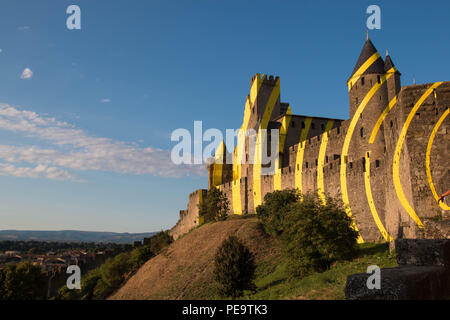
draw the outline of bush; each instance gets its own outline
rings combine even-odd
[[[131,252],[130,257],[131,263],[135,269],[142,265],[155,255],[154,254],[150,248],[149,246],[143,246],[137,248]]]
[[[220,221],[226,219],[229,209],[230,204],[228,199],[227,199],[222,191],[217,188],[213,187],[208,190],[206,199],[202,203],[198,205],[199,210],[199,214],[204,217],[204,222],[216,221]]]
[[[173,242],[173,238],[169,235],[168,231],[162,231],[157,234],[151,237],[149,247],[151,252],[155,255],[159,254],[162,250],[163,249],[168,246]]]
[[[27,300],[46,299],[46,294],[45,290],[47,277],[44,270],[40,266],[36,266],[28,262],[24,262],[17,265],[9,265],[4,269],[0,271],[0,300]]]
[[[257,207],[256,212],[259,219],[262,223],[266,232],[274,237],[280,236],[283,232],[283,221],[286,214],[292,204],[298,202],[300,198],[300,194],[294,189],[287,189],[282,191],[275,191],[271,193],[267,193],[264,198],[264,204]]]
[[[283,231],[282,238],[284,245],[285,252],[289,260],[289,265],[288,270],[291,276],[303,276],[311,272],[322,272],[328,269],[334,261],[350,259],[356,256],[357,252],[357,244],[358,232],[352,228],[352,219],[348,217],[344,209],[341,201],[328,196],[326,198],[326,204],[323,205],[316,193],[308,193],[302,197],[302,202],[292,203],[283,219]]]
[[[223,241],[223,242],[216,252],[214,264],[215,266],[214,273],[215,279],[218,284],[219,294],[222,296],[235,298],[241,296],[244,290],[255,290],[254,280],[255,278],[255,265],[254,256],[247,247],[242,244],[238,238],[234,236],[230,236],[229,238]]]

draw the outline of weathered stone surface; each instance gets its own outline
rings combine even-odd
[[[434,300],[439,299],[450,299],[450,269],[438,266],[403,266],[395,268],[389,268],[381,269],[381,289],[368,289],[367,284],[367,279],[371,274],[364,273],[351,275],[347,279],[345,290],[346,299],[351,300],[405,300],[430,299]]]
[[[450,247],[450,240],[442,239],[397,239],[395,242],[395,246],[397,258],[397,263],[401,266],[407,265],[424,266],[442,266],[446,265],[450,267],[449,253]]]
[[[450,239],[450,220],[435,221],[429,220],[425,220],[424,222],[425,236],[426,239]]]

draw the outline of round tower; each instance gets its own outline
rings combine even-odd
[[[387,79],[388,97],[389,101],[392,101],[393,98],[397,96],[400,91],[401,87],[401,74],[396,67],[393,62],[390,56],[388,51],[386,51],[385,66],[385,72],[387,76],[389,75],[391,76]]]
[[[385,63],[367,35],[367,39],[362,49],[359,57],[352,73],[347,83],[349,92],[350,119],[352,118],[361,103],[376,83],[381,84],[385,75]],[[384,88],[379,88],[377,94],[378,99],[383,101],[383,97],[380,99],[379,95],[386,95],[385,99],[387,99],[387,92],[382,92]],[[382,112],[383,108],[382,104],[379,103],[381,109],[378,111]]]

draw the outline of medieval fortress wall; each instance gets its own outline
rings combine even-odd
[[[359,241],[390,241],[397,238],[421,238],[424,219],[447,213],[450,208],[444,203],[436,204],[438,196],[450,188],[448,164],[450,139],[449,134],[450,81],[401,87],[400,74],[389,55],[383,60],[371,42],[367,39],[348,83],[350,118],[345,120],[294,115],[289,104],[280,102],[280,78],[257,74],[251,79],[250,92],[246,100],[242,130],[279,129],[279,159],[275,164],[275,170],[270,174],[264,174],[264,165],[260,165],[261,142],[257,140],[254,165],[250,163],[249,136],[238,140],[238,144],[243,147],[245,160],[240,164],[237,160],[230,164],[225,163],[226,148],[223,144],[216,152],[215,162],[207,166],[209,177],[207,186],[220,188],[230,201],[232,214],[254,214],[256,207],[262,203],[266,193],[289,188],[297,188],[300,192],[317,191],[321,197],[326,194],[339,197],[347,207],[347,214],[353,217],[355,225],[361,236]],[[197,204],[206,197],[206,190],[199,190],[189,196],[188,209],[181,212],[179,223],[169,232],[176,238],[199,224]],[[235,160],[238,156],[236,147],[233,153]]]

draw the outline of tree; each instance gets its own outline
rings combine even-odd
[[[287,189],[280,191],[275,191],[271,193],[267,193],[264,198],[264,204],[260,205],[256,208],[256,212],[259,219],[262,223],[267,233],[275,237],[280,236],[283,232],[283,220],[286,214],[289,209],[291,204],[299,202],[300,198],[300,195],[297,190],[293,189]]]
[[[162,250],[163,249],[168,246],[173,242],[173,237],[171,236],[170,235],[168,231],[162,231],[154,235],[150,238],[150,242],[149,247],[152,253],[155,255],[159,254]]]
[[[28,262],[24,262],[17,265],[10,265],[0,271],[0,299],[5,300],[36,300],[45,299],[46,295],[45,291],[47,278],[44,270],[40,266],[36,266]]]
[[[328,269],[334,261],[350,259],[357,255],[357,244],[358,232],[352,228],[352,219],[346,213],[341,201],[326,195],[326,204],[324,204],[318,196],[317,192],[302,195],[302,201],[291,204],[287,211],[282,223],[283,233],[281,236],[286,254],[289,259],[289,264],[288,271],[293,276],[303,276],[311,272],[322,272]]]
[[[199,210],[199,214],[203,216],[205,222],[216,221],[220,221],[225,219],[228,214],[230,205],[229,201],[221,190],[217,188],[213,187],[208,190],[206,200],[198,205]]]
[[[223,241],[216,253],[214,263],[215,268],[214,273],[215,279],[218,284],[218,288],[220,295],[227,297],[231,297],[234,299],[237,297],[242,296],[244,290],[255,290],[256,286],[254,285],[255,271],[256,268],[255,263],[254,256],[248,248],[235,236],[231,236]]]

